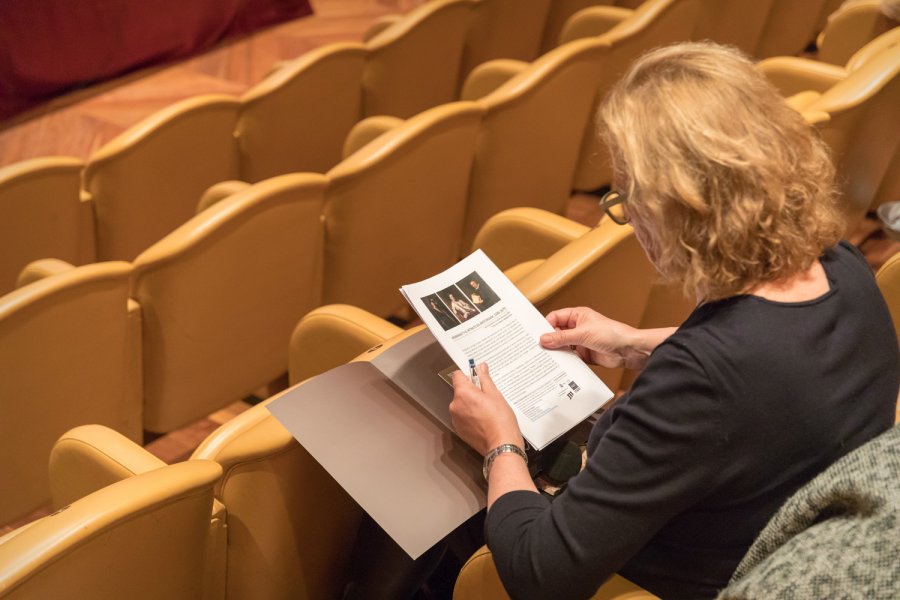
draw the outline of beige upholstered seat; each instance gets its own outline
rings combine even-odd
[[[401,328],[362,309],[349,305],[324,305],[305,315],[297,325],[291,337],[289,357],[289,380],[292,385],[348,362],[366,350],[403,332]]]
[[[827,114],[830,119],[817,126],[834,153],[848,219],[848,228],[852,228],[863,214],[884,202],[900,198],[900,127],[900,61],[900,44],[879,53],[815,100],[806,105],[803,110]]]
[[[541,53],[541,41],[549,7],[556,2],[549,0],[530,0],[526,2],[519,0],[475,0],[473,8],[473,13],[468,31],[461,75],[464,79],[472,69],[486,61],[499,58],[532,61]]]
[[[0,168],[0,273],[0,295],[14,289],[17,277],[22,268],[31,261],[43,258],[56,258],[75,264],[93,262],[95,258],[93,220],[90,203],[80,201],[80,180],[83,163],[77,159],[65,157],[49,157],[29,160]]]
[[[478,230],[488,218],[504,209],[516,206],[530,206],[561,213],[569,199],[582,138],[590,120],[598,78],[610,46],[600,40],[590,39],[567,44],[546,54],[479,101],[487,110],[479,132],[470,188],[463,247],[470,246]],[[490,63],[472,74],[484,73]]]
[[[802,93],[807,93],[804,105],[809,104],[809,100],[819,97],[806,92],[823,93],[881,53],[900,44],[900,28],[894,28],[871,41],[856,52],[843,67],[807,58],[790,56],[772,57],[759,62],[757,66],[766,76],[769,81],[786,97],[792,97]]]
[[[182,466],[213,460],[220,464],[225,475],[215,483],[214,494],[225,509],[206,513],[206,525],[212,545],[207,554],[205,599],[272,600],[338,598],[344,585],[361,510],[343,490],[269,413],[264,402],[237,416],[211,434]],[[105,428],[87,425],[68,432],[55,446],[51,470],[57,482],[56,487],[77,494],[160,467],[162,463],[138,446]]]
[[[554,0],[550,5],[545,22],[542,41],[542,52],[546,52],[558,45],[561,32],[567,20],[574,14],[584,9],[592,7],[618,4],[610,0]],[[626,10],[625,14],[631,11]]]
[[[704,0],[691,39],[698,40],[712,40],[719,43],[732,45],[737,47],[749,55],[753,55],[764,34],[769,14],[773,4],[779,0]]]
[[[324,173],[340,161],[342,144],[351,127],[362,117],[362,74],[366,51],[360,43],[335,43],[311,50],[283,66],[245,93],[237,120],[236,133],[240,151],[241,179],[254,182],[281,174],[306,171]]]
[[[193,462],[158,469],[104,488],[74,502],[60,511],[12,532],[0,540],[0,599],[13,600],[62,598],[195,600],[202,598],[210,513],[213,500],[212,487],[223,471],[217,464],[206,461]]]
[[[141,435],[140,365],[140,319],[135,307],[128,307],[128,286],[132,268],[127,262],[93,264],[71,269],[59,269],[59,273],[33,282],[0,298],[0,476],[0,523],[6,523],[36,509],[49,502],[50,494],[47,484],[47,462],[54,440],[68,429],[83,423],[103,423],[138,441]]]
[[[820,15],[826,6],[826,0],[775,0],[771,5],[762,34],[753,55],[760,59],[775,56],[786,56],[799,54],[815,38]]]
[[[861,48],[880,35],[897,26],[898,22],[884,15],[881,9],[881,0],[850,0],[829,16],[825,27],[817,38],[817,60],[836,65],[843,65]]]
[[[140,303],[144,316],[144,426],[148,431],[165,432],[184,425],[245,396],[287,371],[287,347],[292,329],[301,316],[321,303],[322,210],[326,178],[315,174],[292,174],[265,180],[210,207],[140,255],[136,260],[132,296]]]
[[[508,600],[509,598],[500,580],[490,550],[485,546],[473,554],[462,568],[455,585],[453,595],[454,600]],[[591,600],[650,600],[658,597],[617,575],[613,576],[603,584],[591,598]]]
[[[325,210],[326,245],[325,249],[324,302],[354,304],[385,317],[404,302],[397,290],[400,285],[426,278],[453,264],[460,257],[460,242],[466,206],[466,195],[476,136],[484,111],[476,103],[452,103],[423,112],[374,140],[347,158],[328,173],[329,182]]]
[[[561,34],[561,43],[584,37],[596,36],[599,41],[609,44],[610,48],[599,70],[599,77],[595,106],[599,106],[607,92],[624,73],[636,57],[654,47],[691,39],[701,8],[701,0],[648,0],[632,12],[619,8],[602,6],[586,9],[572,16],[566,24]],[[591,121],[586,128],[573,187],[583,190],[593,190],[610,183],[611,173],[605,146],[597,134],[595,121]]]
[[[463,53],[472,7],[472,0],[435,0],[420,6],[384,29],[366,42],[367,53],[363,78],[363,116],[387,115],[407,118],[429,108],[455,100],[458,92]]]
[[[172,105],[137,124],[105,145],[90,158],[84,173],[84,188],[94,205],[97,225],[97,255],[99,260],[131,260],[142,251],[192,217],[201,194],[212,184],[239,177],[237,147],[233,133],[239,103],[237,99],[220,95],[196,96]]]

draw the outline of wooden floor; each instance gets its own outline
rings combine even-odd
[[[359,40],[372,21],[386,14],[406,12],[427,0],[312,0],[315,15],[264,30],[242,40],[230,42],[184,62],[139,71],[110,82],[63,96],[5,123],[0,123],[0,166],[39,156],[63,155],[86,159],[97,149],[130,126],[158,110],[179,100],[203,93],[240,94],[262,79],[276,61],[293,58],[312,48],[335,41]],[[239,401],[186,428],[166,435],[149,444],[146,448],[168,463],[186,459],[200,442],[218,426],[247,408],[247,404]],[[900,249],[900,242],[889,240],[879,233],[877,223],[869,222],[853,238],[862,246],[874,267]],[[570,204],[566,215],[584,224],[594,225],[600,216],[594,195],[577,195]],[[50,511],[45,509],[0,529],[0,535]]]
[[[241,94],[264,77],[275,62],[296,57],[313,48],[336,41],[360,40],[364,32],[375,19],[386,14],[406,13],[426,0],[312,0],[314,15],[270,28],[238,41],[230,42],[184,62],[139,71],[110,82],[63,96],[6,123],[0,123],[0,167],[33,157],[62,155],[85,159],[105,143],[138,121],[178,100],[205,93]]]

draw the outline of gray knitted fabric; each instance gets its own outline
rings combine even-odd
[[[900,424],[839,460],[792,496],[768,523],[737,568],[729,585],[718,595],[718,600],[775,598],[782,599],[874,599],[895,600],[900,598]]]

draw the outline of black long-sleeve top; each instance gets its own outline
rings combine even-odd
[[[663,598],[711,598],[725,585],[751,543],[780,505],[797,489],[837,459],[892,426],[900,376],[897,341],[887,309],[866,263],[853,247],[843,242],[821,257],[831,289],[823,296],[807,302],[778,303],[747,294],[700,306],[673,335],[656,348],[633,388],[596,425],[589,440],[587,467],[569,482],[568,490],[551,503],[536,493],[516,490],[497,498],[486,519],[486,536],[505,587],[513,598],[587,598],[615,571]]]

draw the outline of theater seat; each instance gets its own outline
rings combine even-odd
[[[0,218],[3,234],[0,238],[0,296],[15,288],[16,277],[25,265],[37,259],[52,257],[74,264],[83,264],[95,261],[93,218],[90,203],[80,201],[80,182],[83,163],[78,159],[66,157],[48,157],[28,160],[0,168]]]
[[[349,560],[362,511],[344,491],[269,413],[265,402],[241,413],[207,437],[189,460],[174,467],[216,461],[224,472],[212,488],[221,509],[205,513],[205,525],[212,545],[207,554],[205,582],[209,592],[205,597],[256,600],[308,600],[339,597],[347,576]],[[159,461],[141,448],[103,427],[87,426],[74,429],[61,438],[54,449],[51,471],[59,481],[56,487],[83,491],[86,485],[104,485],[143,473]]]
[[[55,513],[14,531],[0,539],[0,598],[11,600],[45,598],[79,598],[149,600],[195,600],[203,598],[205,562],[214,485],[223,469],[208,460],[191,462],[157,469],[103,488],[76,501]]]
[[[465,215],[467,189],[477,133],[484,110],[476,103],[452,103],[423,112],[377,138],[345,159],[327,174],[329,180],[325,209],[325,230],[324,303],[343,303],[356,305],[385,317],[404,302],[397,291],[401,285],[423,279],[453,264],[460,256],[460,242]]]
[[[283,66],[254,86],[242,96],[236,127],[237,142],[240,152],[240,173],[243,180],[253,182],[278,175],[303,171],[324,173],[340,161],[343,141],[350,129],[362,117],[362,74],[366,48],[360,43],[335,43],[311,50]]]
[[[122,262],[100,263],[75,268],[39,261],[22,280],[31,282],[0,298],[0,479],[0,523],[7,523],[47,504],[51,498],[47,483],[47,461],[55,439],[68,429],[86,422],[101,423],[119,431],[134,440],[141,440],[141,399],[140,316],[136,306],[128,301],[129,278],[132,272],[132,266]]]
[[[865,45],[852,55],[845,65],[841,66],[801,57],[785,56],[769,58],[759,62],[757,66],[766,76],[769,81],[778,88],[782,95],[788,97],[808,91],[823,93],[882,52],[900,44],[900,26],[879,36]]]
[[[201,95],[173,104],[135,125],[105,145],[90,157],[84,172],[83,187],[94,206],[97,226],[97,256],[99,260],[133,260],[139,253],[189,219],[194,213],[198,200],[206,188],[217,182],[239,178],[237,146],[233,135],[239,102],[236,98],[222,95]]]
[[[900,24],[883,13],[881,8],[882,0],[849,0],[828,17],[827,24],[817,38],[817,60],[836,65],[843,65],[861,48],[880,35]]]
[[[433,0],[414,9],[366,41],[367,54],[363,76],[363,116],[386,115],[407,118],[429,108],[455,100],[459,90],[463,52],[472,9],[472,0]]]
[[[478,134],[463,241],[464,249],[471,245],[480,227],[494,214],[515,206],[530,206],[561,213],[570,196],[582,138],[590,120],[597,83],[610,47],[600,40],[588,39],[564,45],[539,58],[478,102],[485,107],[486,113]],[[486,63],[473,76],[484,76],[491,63]]]
[[[493,560],[491,551],[485,546],[474,553],[464,565],[456,581],[453,593],[453,600],[506,600],[510,599],[501,582]],[[650,600],[658,597],[617,575],[613,576],[603,584],[591,598],[591,600]]]
[[[820,15],[828,4],[827,0],[775,0],[771,5],[761,37],[752,55],[759,59],[775,56],[788,56],[800,54],[815,38]]]
[[[807,105],[803,110],[828,114],[829,120],[817,126],[823,137],[832,149],[836,164],[849,228],[853,228],[865,212],[874,209],[882,203],[900,198],[900,137],[896,133],[900,128],[900,75],[900,44],[879,53]]]
[[[473,10],[467,35],[461,74],[463,78],[475,67],[487,61],[499,58],[532,61],[541,54],[541,41],[548,11],[555,1],[551,0],[530,0],[526,3],[519,0],[476,0],[473,5]]]
[[[583,10],[573,15],[565,25],[560,36],[561,43],[588,36],[595,36],[598,41],[608,44],[610,48],[601,64],[597,67],[599,75],[594,106],[591,112],[594,116],[609,89],[624,75],[634,59],[654,47],[691,39],[701,8],[701,0],[648,0],[632,12],[621,8],[600,6]],[[611,182],[611,170],[605,145],[597,134],[597,122],[591,119],[583,133],[583,139],[573,187],[580,190],[595,190]]]
[[[145,314],[143,331],[145,430],[162,433],[178,428],[242,398],[286,372],[288,339],[299,318],[321,303],[323,223],[321,218],[326,180],[321,174],[288,174],[260,182],[213,205],[136,257],[132,293]]]
[[[289,355],[289,383],[293,385],[345,363],[367,350],[403,332],[401,328],[364,310],[354,306],[337,304],[319,307],[304,316],[297,325],[291,337]]]

